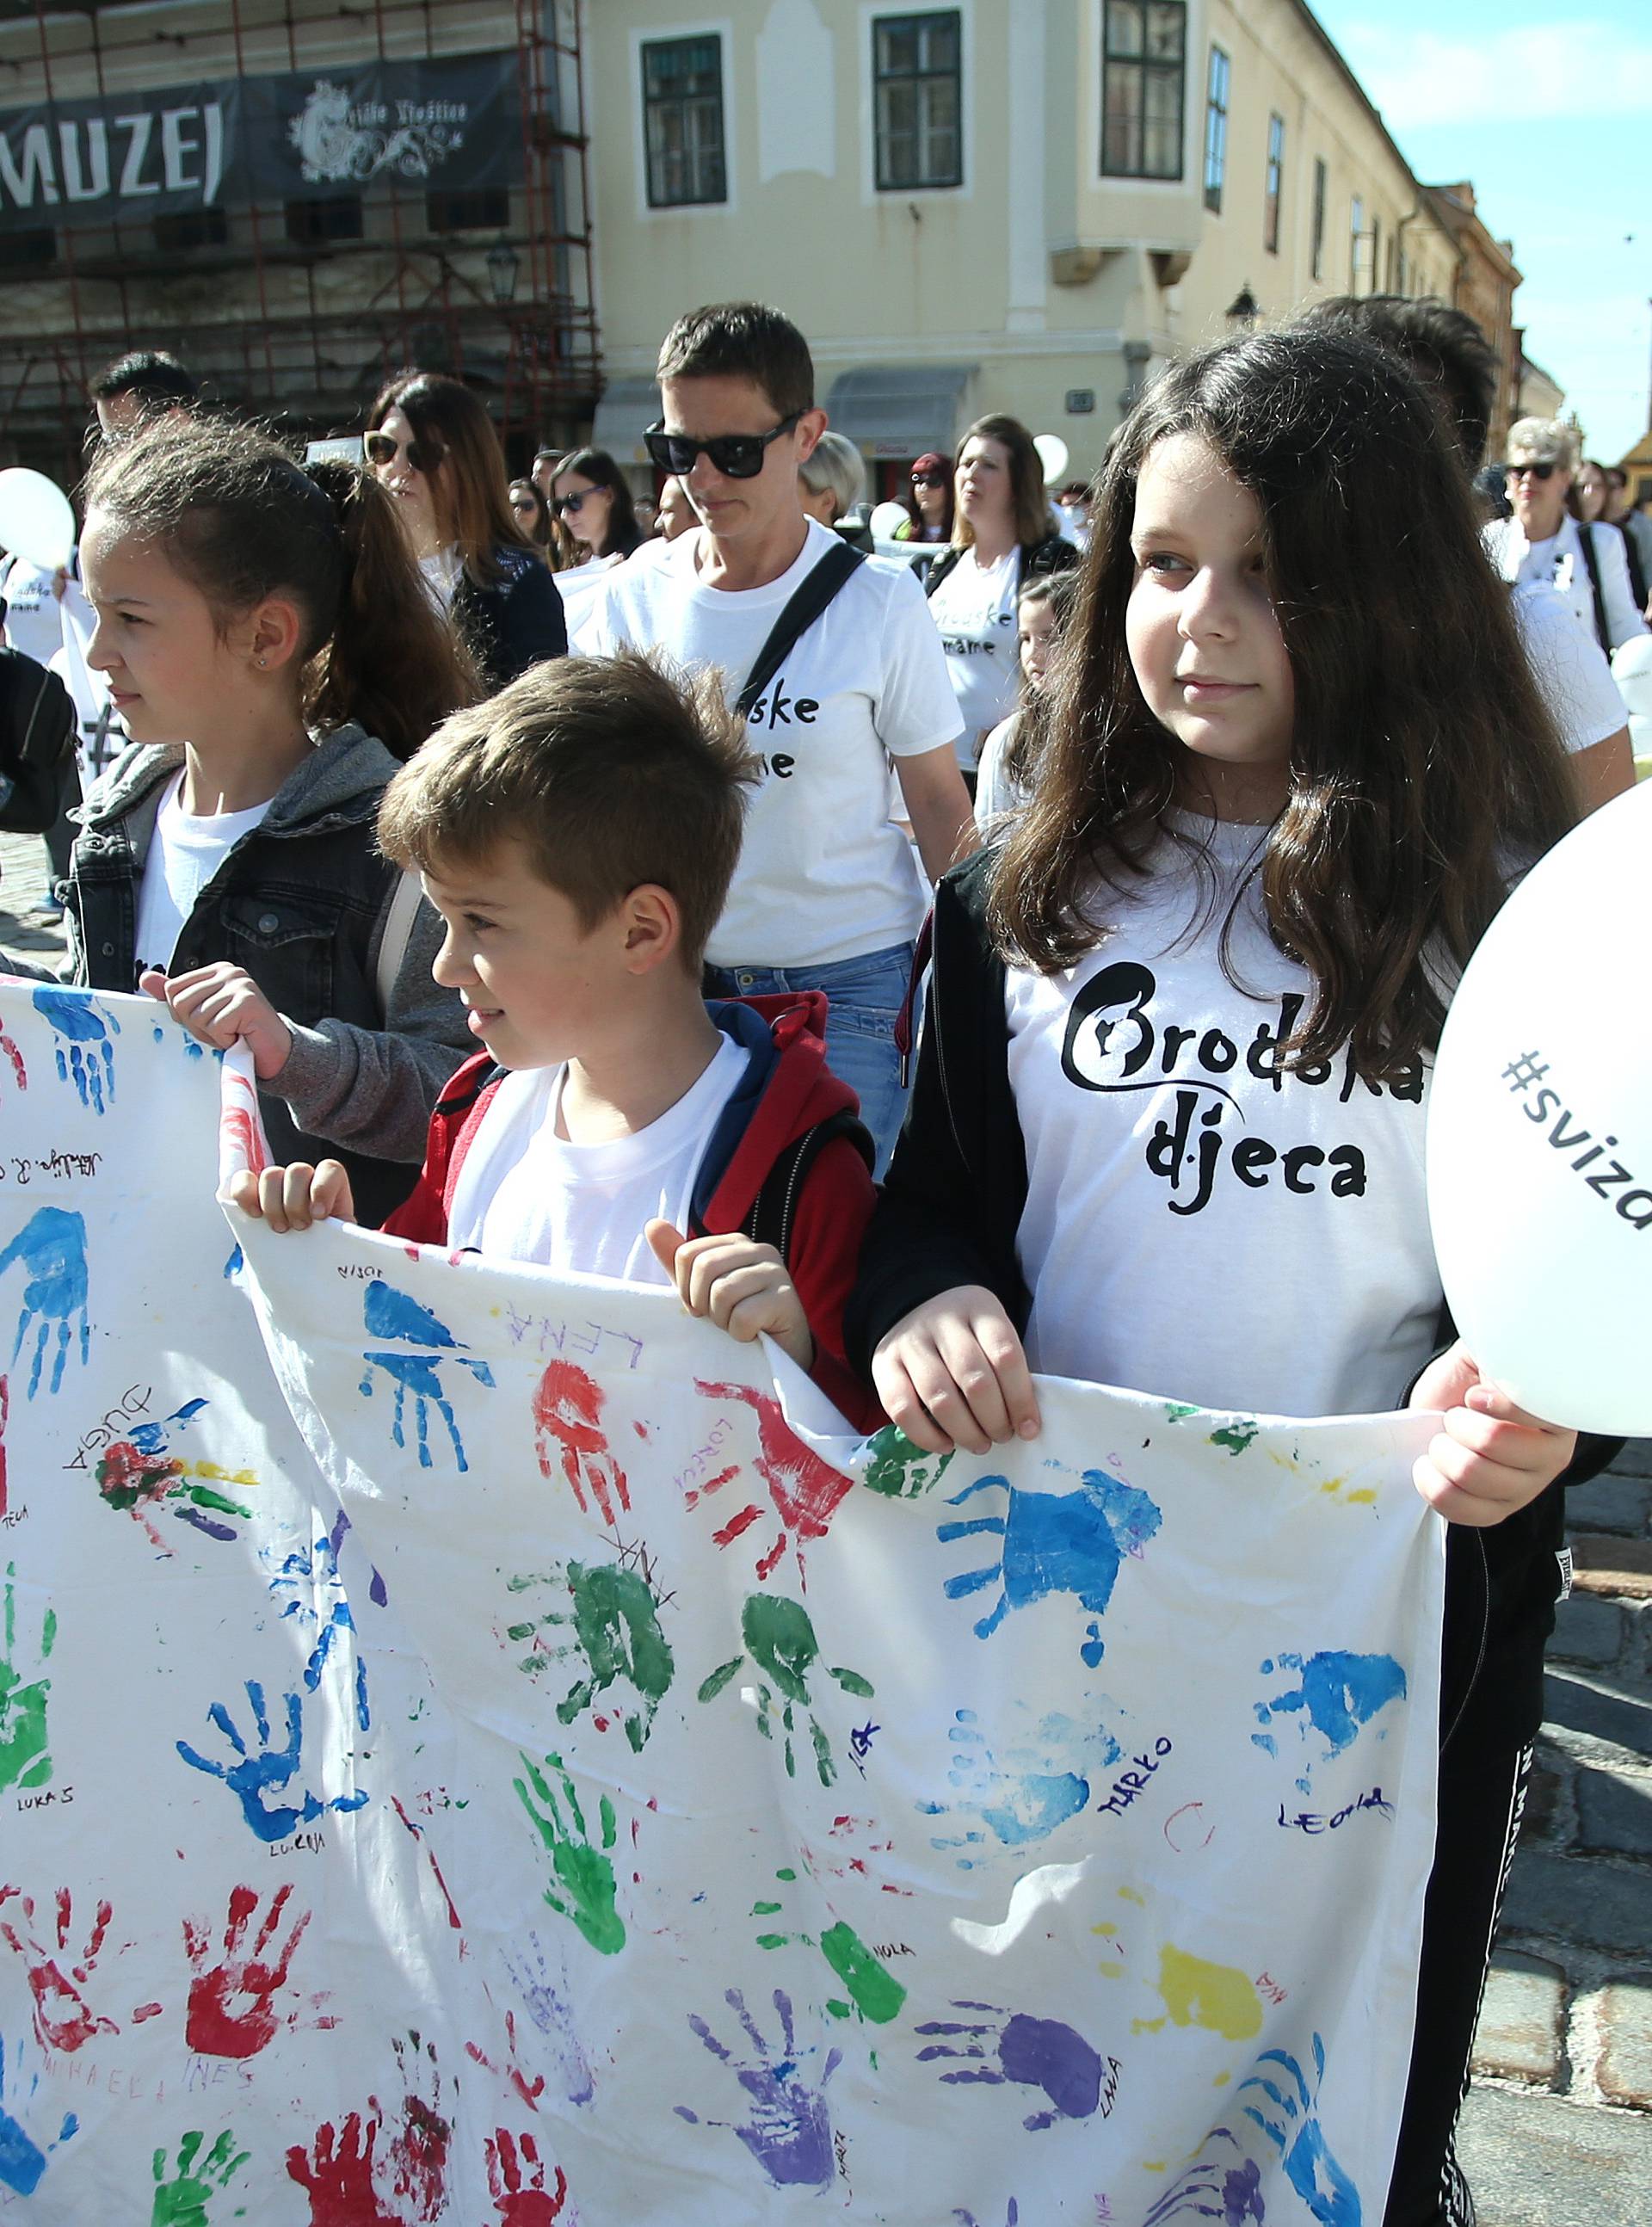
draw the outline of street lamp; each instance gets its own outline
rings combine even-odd
[[[1236,337],[1241,337],[1253,331],[1261,316],[1260,308],[1247,281],[1226,310],[1226,322],[1230,334]]]
[[[520,258],[505,234],[501,233],[495,243],[488,251],[485,258],[491,293],[496,304],[505,307],[513,300],[517,287]]]

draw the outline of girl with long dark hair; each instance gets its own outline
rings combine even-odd
[[[410,372],[388,381],[374,401],[363,444],[368,463],[391,497],[433,599],[446,611],[489,689],[497,689],[536,661],[566,652],[566,626],[558,590],[528,530],[519,521],[507,498],[509,479],[496,432],[482,401],[460,381],[438,373]]]
[[[1250,1413],[1352,1414],[1406,1405],[1445,1414],[1414,1481],[1449,1525],[1438,1841],[1425,1919],[1414,2057],[1387,2217],[1394,2227],[1473,2218],[1451,2147],[1489,1941],[1540,1703],[1541,1655],[1558,1587],[1561,1480],[1599,1460],[1486,1382],[1445,1322],[1424,1196],[1422,1142],[1429,1070],[1451,987],[1519,871],[1564,832],[1573,817],[1565,766],[1499,585],[1482,558],[1467,482],[1428,398],[1397,361],[1349,335],[1298,328],[1233,341],[1168,370],[1124,426],[1100,484],[1077,609],[1055,673],[1036,793],[1003,842],[952,872],[937,889],[931,1004],[909,1112],[864,1255],[849,1343],[906,1435],[933,1452],[1037,1435],[1033,1369]]]

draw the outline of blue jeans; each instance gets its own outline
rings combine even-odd
[[[915,946],[907,942],[828,965],[781,968],[743,966],[706,967],[706,984],[711,995],[738,996],[818,990],[826,994],[829,1008],[826,1041],[827,1065],[859,1096],[861,1118],[872,1135],[877,1152],[873,1174],[882,1179],[904,1114],[907,1093],[901,1082],[899,1056],[894,1040],[895,1024],[906,994]]]

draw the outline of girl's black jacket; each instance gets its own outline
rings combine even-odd
[[[870,1357],[879,1339],[911,1309],[958,1285],[984,1285],[998,1297],[1019,1331],[1024,1330],[1030,1299],[1017,1263],[1016,1238],[1027,1194],[1026,1151],[1009,1082],[1005,965],[993,951],[985,917],[992,853],[984,850],[947,875],[935,890],[933,967],[925,1022],[907,1115],[863,1250],[859,1278],[844,1322],[849,1362],[870,1382]],[[1534,1737],[1542,1718],[1542,1656],[1561,1588],[1564,1488],[1594,1476],[1618,1450],[1622,1440],[1581,1435],[1574,1461],[1559,1481],[1531,1504],[1492,1528],[1448,1525],[1441,1740],[1520,1745]],[[1441,1345],[1455,1335],[1442,1311]],[[1396,1405],[1409,1388],[1395,1386]]]

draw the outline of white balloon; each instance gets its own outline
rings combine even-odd
[[[870,526],[874,539],[885,540],[896,539],[900,528],[910,525],[909,514],[900,502],[890,500],[877,504],[871,513]]]
[[[73,551],[76,523],[69,501],[48,476],[27,468],[13,467],[0,471],[0,545],[32,564],[54,571],[67,565]]]
[[[1069,458],[1068,445],[1059,437],[1047,432],[1035,436],[1033,444],[1043,466],[1044,484],[1049,487],[1060,483],[1066,476]]]
[[[1474,954],[1450,1008],[1430,1092],[1426,1149],[1429,1210],[1444,1287],[1460,1332],[1482,1369],[1530,1412],[1566,1427],[1639,1436],[1652,1433],[1652,783],[1598,809],[1542,859],[1509,897]]]

